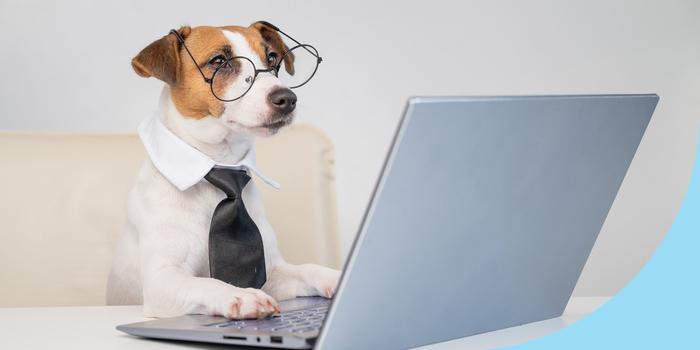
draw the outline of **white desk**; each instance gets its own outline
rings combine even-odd
[[[132,349],[136,350],[180,348],[185,349],[219,349],[236,347],[208,344],[145,340],[129,336],[115,330],[115,326],[119,324],[143,321],[140,306],[121,306],[115,307],[100,306],[96,307],[57,307],[35,308],[0,308],[0,349],[41,349],[45,348],[68,349]],[[558,318],[436,344],[419,348],[423,350],[473,349],[485,349],[512,345],[545,335],[574,322],[606,302],[609,298],[572,298],[563,316]]]

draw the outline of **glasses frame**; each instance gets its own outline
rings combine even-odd
[[[270,73],[278,77],[278,74],[285,57],[297,48],[302,48],[316,58],[316,65],[311,75],[303,83],[288,88],[294,89],[304,85],[313,78],[317,71],[320,64],[323,60],[316,49],[311,45],[301,43],[282,31],[277,27],[265,21],[259,21],[264,25],[268,26],[291,40],[298,45],[289,49],[281,55],[279,62],[275,65],[266,69],[257,69],[252,60],[244,56],[236,56],[229,58],[217,67],[211,77],[207,77],[202,70],[187,46],[184,39],[177,30],[171,29],[169,33],[175,35],[180,44],[184,47],[188,55],[191,59],[205,82],[209,85],[212,95],[217,99],[223,102],[232,102],[244,97],[252,87],[259,74],[264,73]],[[214,92],[213,83],[213,79],[221,68],[228,65],[231,61],[236,59],[241,59],[246,60],[251,64],[254,69],[254,74],[247,90],[237,97],[233,99],[222,99]]]

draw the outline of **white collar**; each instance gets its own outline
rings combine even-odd
[[[256,167],[255,152],[253,145],[240,161],[235,164],[218,163],[206,155],[185,142],[169,130],[162,122],[157,113],[142,122],[138,128],[138,134],[152,162],[161,174],[179,190],[183,191],[201,181],[208,172],[214,167],[227,167],[251,171],[263,181],[278,190],[281,186],[276,182],[264,176]]]

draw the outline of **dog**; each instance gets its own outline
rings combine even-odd
[[[107,286],[107,305],[142,304],[145,317],[169,317],[192,313],[223,316],[232,319],[262,318],[279,311],[278,301],[301,296],[322,296],[330,299],[334,294],[341,273],[337,270],[313,264],[294,265],[285,261],[278,250],[274,230],[266,218],[260,194],[251,180],[241,195],[249,215],[257,225],[263,241],[267,279],[262,289],[240,288],[210,277],[208,253],[209,227],[215,207],[225,196],[222,191],[203,179],[184,189],[178,188],[158,168],[151,159],[147,159],[140,170],[136,182],[129,195],[125,230],[118,243]],[[158,120],[176,137],[218,163],[235,164],[254,153],[254,138],[271,136],[293,121],[296,95],[273,74],[261,73],[245,96],[231,102],[224,102],[216,98],[186,50],[196,59],[202,74],[211,76],[219,64],[230,55],[245,56],[258,67],[269,67],[271,57],[280,57],[288,48],[274,26],[262,21],[249,26],[199,27],[181,27],[177,32],[185,44],[173,32],[155,41],[133,58],[132,67],[139,76],[157,78],[165,83],[159,105]],[[236,79],[216,88],[225,91],[240,82]],[[285,60],[286,69],[293,72],[293,60]]]

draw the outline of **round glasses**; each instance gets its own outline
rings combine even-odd
[[[313,46],[305,44],[301,44],[290,49],[277,60],[276,56],[269,64],[269,68],[263,69],[258,69],[249,57],[240,56],[229,58],[217,67],[209,82],[212,94],[221,101],[230,102],[241,98],[249,91],[260,74],[269,73],[280,79],[282,83],[291,89],[295,89],[304,85],[314,76],[322,60]],[[291,65],[286,62],[293,62]]]
[[[273,26],[274,29],[296,43],[297,45],[283,53],[281,57],[269,57],[268,68],[264,69],[258,69],[250,58],[242,56],[228,58],[216,68],[211,78],[206,77],[188,48],[179,32],[173,29],[169,32],[175,35],[193,61],[206,83],[208,83],[214,97],[223,102],[230,102],[240,99],[251,89],[258,76],[262,73],[269,73],[280,79],[287,87],[294,89],[305,85],[315,74],[322,59],[318,52],[313,46],[300,43],[277,28]]]

